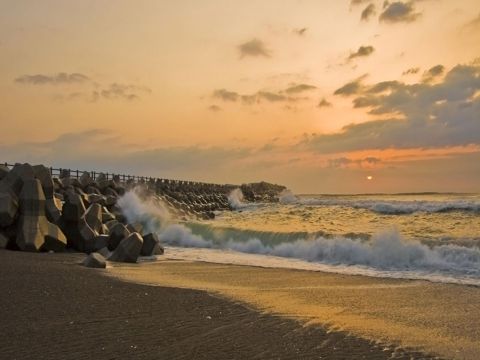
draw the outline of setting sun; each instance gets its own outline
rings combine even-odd
[[[369,181],[373,179],[373,176],[369,175],[368,177],[367,175],[367,180],[369,180]]]

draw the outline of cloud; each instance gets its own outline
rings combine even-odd
[[[89,77],[83,74],[79,73],[66,73],[62,72],[55,75],[45,75],[41,74],[31,75],[24,75],[17,77],[14,81],[21,84],[40,85],[52,85],[73,84],[84,83],[90,81]]]
[[[266,91],[259,91],[257,94],[258,97],[262,99],[264,99],[270,102],[277,102],[286,101],[288,98],[285,96],[284,95]]]
[[[333,158],[328,160],[328,167],[333,168],[347,168],[356,167],[360,168],[367,167],[371,167],[381,163],[382,159],[375,157],[367,157],[359,159],[353,159],[346,157],[340,157],[338,158]]]
[[[194,178],[215,180],[213,176],[222,170],[228,175],[235,163],[249,158],[254,150],[247,148],[234,148],[191,146],[161,147],[148,149],[138,146],[127,146],[116,132],[102,129],[93,129],[80,132],[63,134],[50,141],[20,143],[9,145],[0,145],[0,151],[6,160],[35,163],[41,163],[46,165],[67,168],[77,168],[83,170],[91,170],[112,172],[135,175],[155,176],[190,179]]]
[[[361,20],[364,21],[369,21],[376,13],[376,9],[374,4],[372,3],[371,3],[362,11],[361,16]]]
[[[363,86],[362,87],[362,82],[366,75],[364,75],[359,78],[342,86],[334,92],[334,95],[338,95],[347,96],[354,95],[358,93],[362,90]]]
[[[303,84],[295,84],[287,88],[285,91],[288,94],[295,94],[299,93],[316,89],[316,86],[311,85],[301,83]]]
[[[243,104],[247,105],[251,105],[257,102],[257,95],[255,94],[251,95],[242,95],[241,98]]]
[[[224,89],[217,89],[216,91],[215,89],[212,96],[215,98],[222,99],[220,100],[227,101],[236,102],[238,99],[240,95],[236,92],[231,91]]]
[[[214,112],[218,112],[222,111],[222,108],[216,105],[210,105],[208,108],[209,111]]]
[[[90,103],[95,103],[101,100],[118,101],[116,100],[125,101],[133,101],[140,100],[143,95],[153,93],[150,88],[143,86],[131,84],[112,83],[105,87],[100,87],[96,90],[88,91],[79,91],[66,94],[57,94],[54,96],[54,100],[63,102],[64,101],[84,101]]]
[[[331,103],[324,98],[322,98],[318,104],[317,107],[321,108],[326,107],[331,107],[332,105]]]
[[[423,74],[422,82],[428,82],[432,81],[436,78],[443,74],[445,70],[445,68],[443,65],[439,64],[431,68]]]
[[[69,94],[57,94],[54,96],[54,100],[57,101],[61,102],[74,101],[82,101],[90,103],[94,103],[98,101],[100,99],[100,95],[98,91],[94,90],[96,91],[84,92],[80,91],[68,93]]]
[[[422,14],[416,11],[414,5],[414,1],[405,2],[397,1],[390,3],[386,0],[384,10],[379,17],[380,21],[387,23],[412,22],[418,19]]]
[[[347,62],[359,57],[366,57],[372,54],[375,50],[373,46],[360,46],[356,52],[350,54],[348,58],[347,57]]]
[[[413,159],[407,155],[412,153],[410,149],[395,151],[389,148],[384,151],[373,151],[354,153],[322,154],[309,142],[302,145],[308,149],[287,145],[283,141],[269,140],[266,146],[257,148],[233,146],[229,147],[213,146],[167,146],[146,148],[143,139],[134,144],[126,143],[118,133],[109,130],[94,129],[81,132],[62,134],[50,141],[0,144],[0,152],[6,161],[38,163],[64,168],[101,171],[114,173],[208,182],[237,184],[261,180],[283,184],[293,188],[294,192],[313,193],[320,185],[323,192],[361,192],[366,190],[358,185],[359,175],[364,177],[363,169],[375,168],[375,174],[392,177],[386,188],[379,182],[374,191],[453,191],[473,191],[478,188],[478,179],[480,167],[476,165],[480,151],[472,147],[466,152],[455,155],[455,149],[436,149],[428,150],[416,149]],[[312,135],[310,141],[316,140],[317,135]],[[439,154],[433,158],[427,154]],[[394,163],[399,164],[394,168],[390,167]],[[347,160],[334,161],[343,157]],[[432,178],[437,179],[432,186]]]
[[[469,27],[475,27],[480,26],[480,13],[479,15],[468,23],[467,24],[466,26]]]
[[[417,74],[420,70],[420,68],[418,67],[413,67],[411,68],[410,68],[403,72],[402,75],[412,75]]]
[[[350,5],[353,6],[361,5],[367,3],[371,1],[372,0],[351,0]]]
[[[16,83],[34,85],[70,85],[74,84],[87,85],[94,90],[87,90],[77,91],[54,95],[53,99],[57,101],[84,101],[92,103],[96,102],[101,99],[116,100],[125,100],[130,101],[139,99],[144,94],[148,94],[153,91],[148,87],[134,84],[124,84],[115,82],[105,86],[94,81],[86,75],[78,73],[66,73],[62,72],[55,75],[44,75],[40,74],[34,75],[22,75],[14,80]]]
[[[367,86],[354,82],[339,93],[343,94],[358,94],[354,101],[354,107],[370,107],[369,114],[385,116],[385,118],[346,126],[338,133],[312,136],[304,141],[301,145],[320,152],[336,152],[369,149],[408,148],[424,148],[462,146],[473,144],[480,144],[480,123],[477,118],[480,113],[480,98],[477,94],[480,90],[480,65],[470,64],[466,65],[458,65],[451,69],[439,83],[425,83],[407,84],[396,81],[383,82]]]
[[[308,99],[308,97],[300,97],[299,94],[316,89],[317,87],[313,85],[303,83],[297,84],[293,83],[284,90],[273,91],[265,90],[260,90],[252,94],[241,94],[235,91],[224,89],[220,89],[214,90],[212,96],[226,102],[236,102],[240,99],[243,105],[252,105],[261,103],[262,100],[273,103],[282,102],[294,102]]]
[[[368,88],[367,92],[370,93],[376,94],[384,92],[389,90],[393,90],[396,89],[401,86],[401,83],[395,80],[393,81],[386,81],[380,82]]]
[[[114,100],[118,99],[130,101],[139,99],[141,94],[153,92],[147,87],[129,84],[112,83],[108,87],[97,92],[93,92],[94,96],[97,94],[105,99]]]
[[[303,27],[305,28],[297,28],[293,30],[293,33],[299,36],[304,36],[306,33],[308,29],[309,28]]]
[[[241,44],[237,47],[240,53],[240,59],[248,56],[257,57],[271,57],[270,52],[264,43],[265,42],[255,38],[251,40]]]

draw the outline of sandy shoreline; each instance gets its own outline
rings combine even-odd
[[[125,280],[139,283],[204,290],[241,302],[267,313],[279,314],[300,320],[304,323],[328,325],[328,329],[346,331],[368,339],[420,349],[449,358],[466,359],[477,359],[480,352],[480,287],[434,283],[425,281],[375,278],[286,269],[277,269],[169,260],[165,260],[137,265],[115,265],[107,273]]]
[[[5,358],[18,359],[84,359],[101,358],[170,359],[311,359],[315,358],[350,359],[425,358],[424,354],[413,351],[407,352],[337,331],[327,332],[323,326],[303,326],[301,322],[281,316],[265,314],[240,304],[196,290],[135,284],[101,275],[107,273],[125,278],[125,272],[142,274],[143,270],[150,268],[144,264],[125,267],[117,266],[107,270],[95,270],[82,267],[77,264],[84,256],[79,254],[37,254],[6,251],[0,251],[0,313],[4,335],[0,340],[0,351]],[[189,265],[176,262],[160,262],[154,265],[167,272]],[[212,274],[210,265],[194,264]],[[242,288],[241,282],[231,286]]]

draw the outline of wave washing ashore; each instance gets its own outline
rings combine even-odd
[[[242,201],[241,192],[235,191],[230,196],[230,203],[238,210],[231,212],[217,212],[215,220],[199,222],[193,221],[173,222],[161,212],[152,213],[152,203],[131,191],[118,202],[130,222],[147,222],[154,218],[159,220],[151,230],[157,232],[162,242],[170,246],[168,255],[180,259],[195,259],[204,261],[326,271],[339,273],[410,279],[421,279],[439,282],[480,285],[480,196],[472,194],[433,194],[413,195],[295,196],[290,193],[283,193],[279,203],[247,203]]]

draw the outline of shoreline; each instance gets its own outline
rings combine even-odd
[[[229,249],[215,248],[190,248],[186,247],[166,246],[167,252],[162,258],[155,256],[148,258],[139,259],[139,263],[146,263],[161,259],[191,261],[225,265],[249,266],[270,269],[298,270],[350,276],[359,276],[377,279],[385,279],[423,281],[431,283],[471,286],[480,288],[480,281],[469,278],[462,279],[436,274],[388,270],[383,271],[364,267],[324,264],[319,262],[315,262],[293,257],[285,257],[267,254],[246,252],[241,252]]]
[[[223,359],[227,357],[233,359],[260,358],[303,359],[319,358],[340,359],[435,358],[418,351],[401,349],[396,345],[389,346],[348,334],[342,331],[332,331],[320,325],[308,326],[297,319],[261,312],[241,303],[198,290],[142,285],[113,278],[111,272],[123,266],[116,263],[111,269],[89,269],[78,265],[84,256],[78,253],[50,254],[39,254],[0,250],[0,271],[2,275],[0,305],[3,330],[10,335],[0,339],[0,349],[6,357],[20,359],[34,358],[41,359],[120,358],[125,357],[139,359]],[[141,269],[146,266],[138,265],[127,266]]]
[[[246,305],[261,312],[295,319],[306,325],[320,325],[332,331],[344,331],[359,337],[387,344],[398,344],[405,348],[423,349],[426,353],[434,353],[447,358],[466,359],[476,359],[480,349],[480,288],[466,285],[436,283],[420,280],[377,278],[358,275],[347,275],[291,269],[266,268],[241,265],[230,265],[201,262],[163,259],[155,262],[145,262],[135,265],[115,264],[107,271],[107,275],[135,283],[203,290]]]

